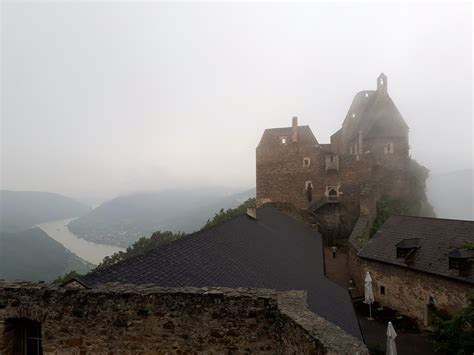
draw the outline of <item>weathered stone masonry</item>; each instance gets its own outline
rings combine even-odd
[[[356,249],[352,247],[349,256],[349,263],[350,275],[359,293],[363,295],[365,273],[369,271],[374,281],[373,285],[375,301],[400,312],[417,320],[421,328],[430,328],[429,323],[428,306],[431,298],[435,303],[435,307],[452,315],[465,306],[468,302],[469,295],[474,293],[474,288],[471,284],[421,272],[397,266],[361,258],[356,255]],[[384,294],[381,294],[381,287],[384,287]]]
[[[41,323],[43,354],[68,353],[72,354],[103,353],[119,353],[123,354],[138,353],[247,353],[252,352],[273,354],[292,353],[315,354],[368,354],[366,347],[357,339],[349,335],[336,326],[311,312],[307,309],[305,291],[278,292],[270,290],[211,288],[178,288],[170,289],[151,286],[113,285],[91,290],[57,288],[46,284],[30,283],[12,283],[0,282],[0,349],[7,354],[10,333],[6,332],[7,325],[12,319],[25,318]]]

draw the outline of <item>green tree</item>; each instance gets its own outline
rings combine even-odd
[[[433,324],[435,329],[433,333],[433,338],[435,341],[435,351],[441,354],[465,355],[474,353],[474,295],[471,295],[468,305],[451,317],[439,313],[433,314]]]
[[[465,242],[465,245],[464,243],[463,248],[470,250],[474,250],[474,242]]]
[[[377,209],[376,215],[370,234],[374,235],[390,216],[394,214],[402,214],[406,215],[412,214],[411,209],[404,203],[400,200],[394,199],[385,196],[380,199],[377,203],[376,209]]]
[[[255,208],[256,204],[256,198],[250,198],[244,202],[236,208],[231,208],[226,210],[222,209],[217,213],[215,215],[212,219],[209,219],[202,229],[207,229],[207,228],[221,224],[224,222],[236,217],[247,212],[247,208]]]

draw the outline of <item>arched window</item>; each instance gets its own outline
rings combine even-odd
[[[336,189],[332,188],[330,190],[329,188],[328,195],[328,200],[331,201],[337,201],[338,197],[338,191],[337,193]]]

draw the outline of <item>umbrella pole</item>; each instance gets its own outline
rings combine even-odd
[[[368,320],[373,320],[371,310],[371,303],[369,303],[369,316]]]

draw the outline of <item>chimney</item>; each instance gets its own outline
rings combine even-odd
[[[383,73],[381,73],[377,79],[377,91],[379,92],[383,95],[387,95],[387,76]]]
[[[295,115],[292,119],[292,142],[295,143],[297,142],[297,133],[298,123],[298,119]]]
[[[252,207],[253,208],[247,208],[247,215],[253,219],[257,219],[256,212],[256,208]]]

